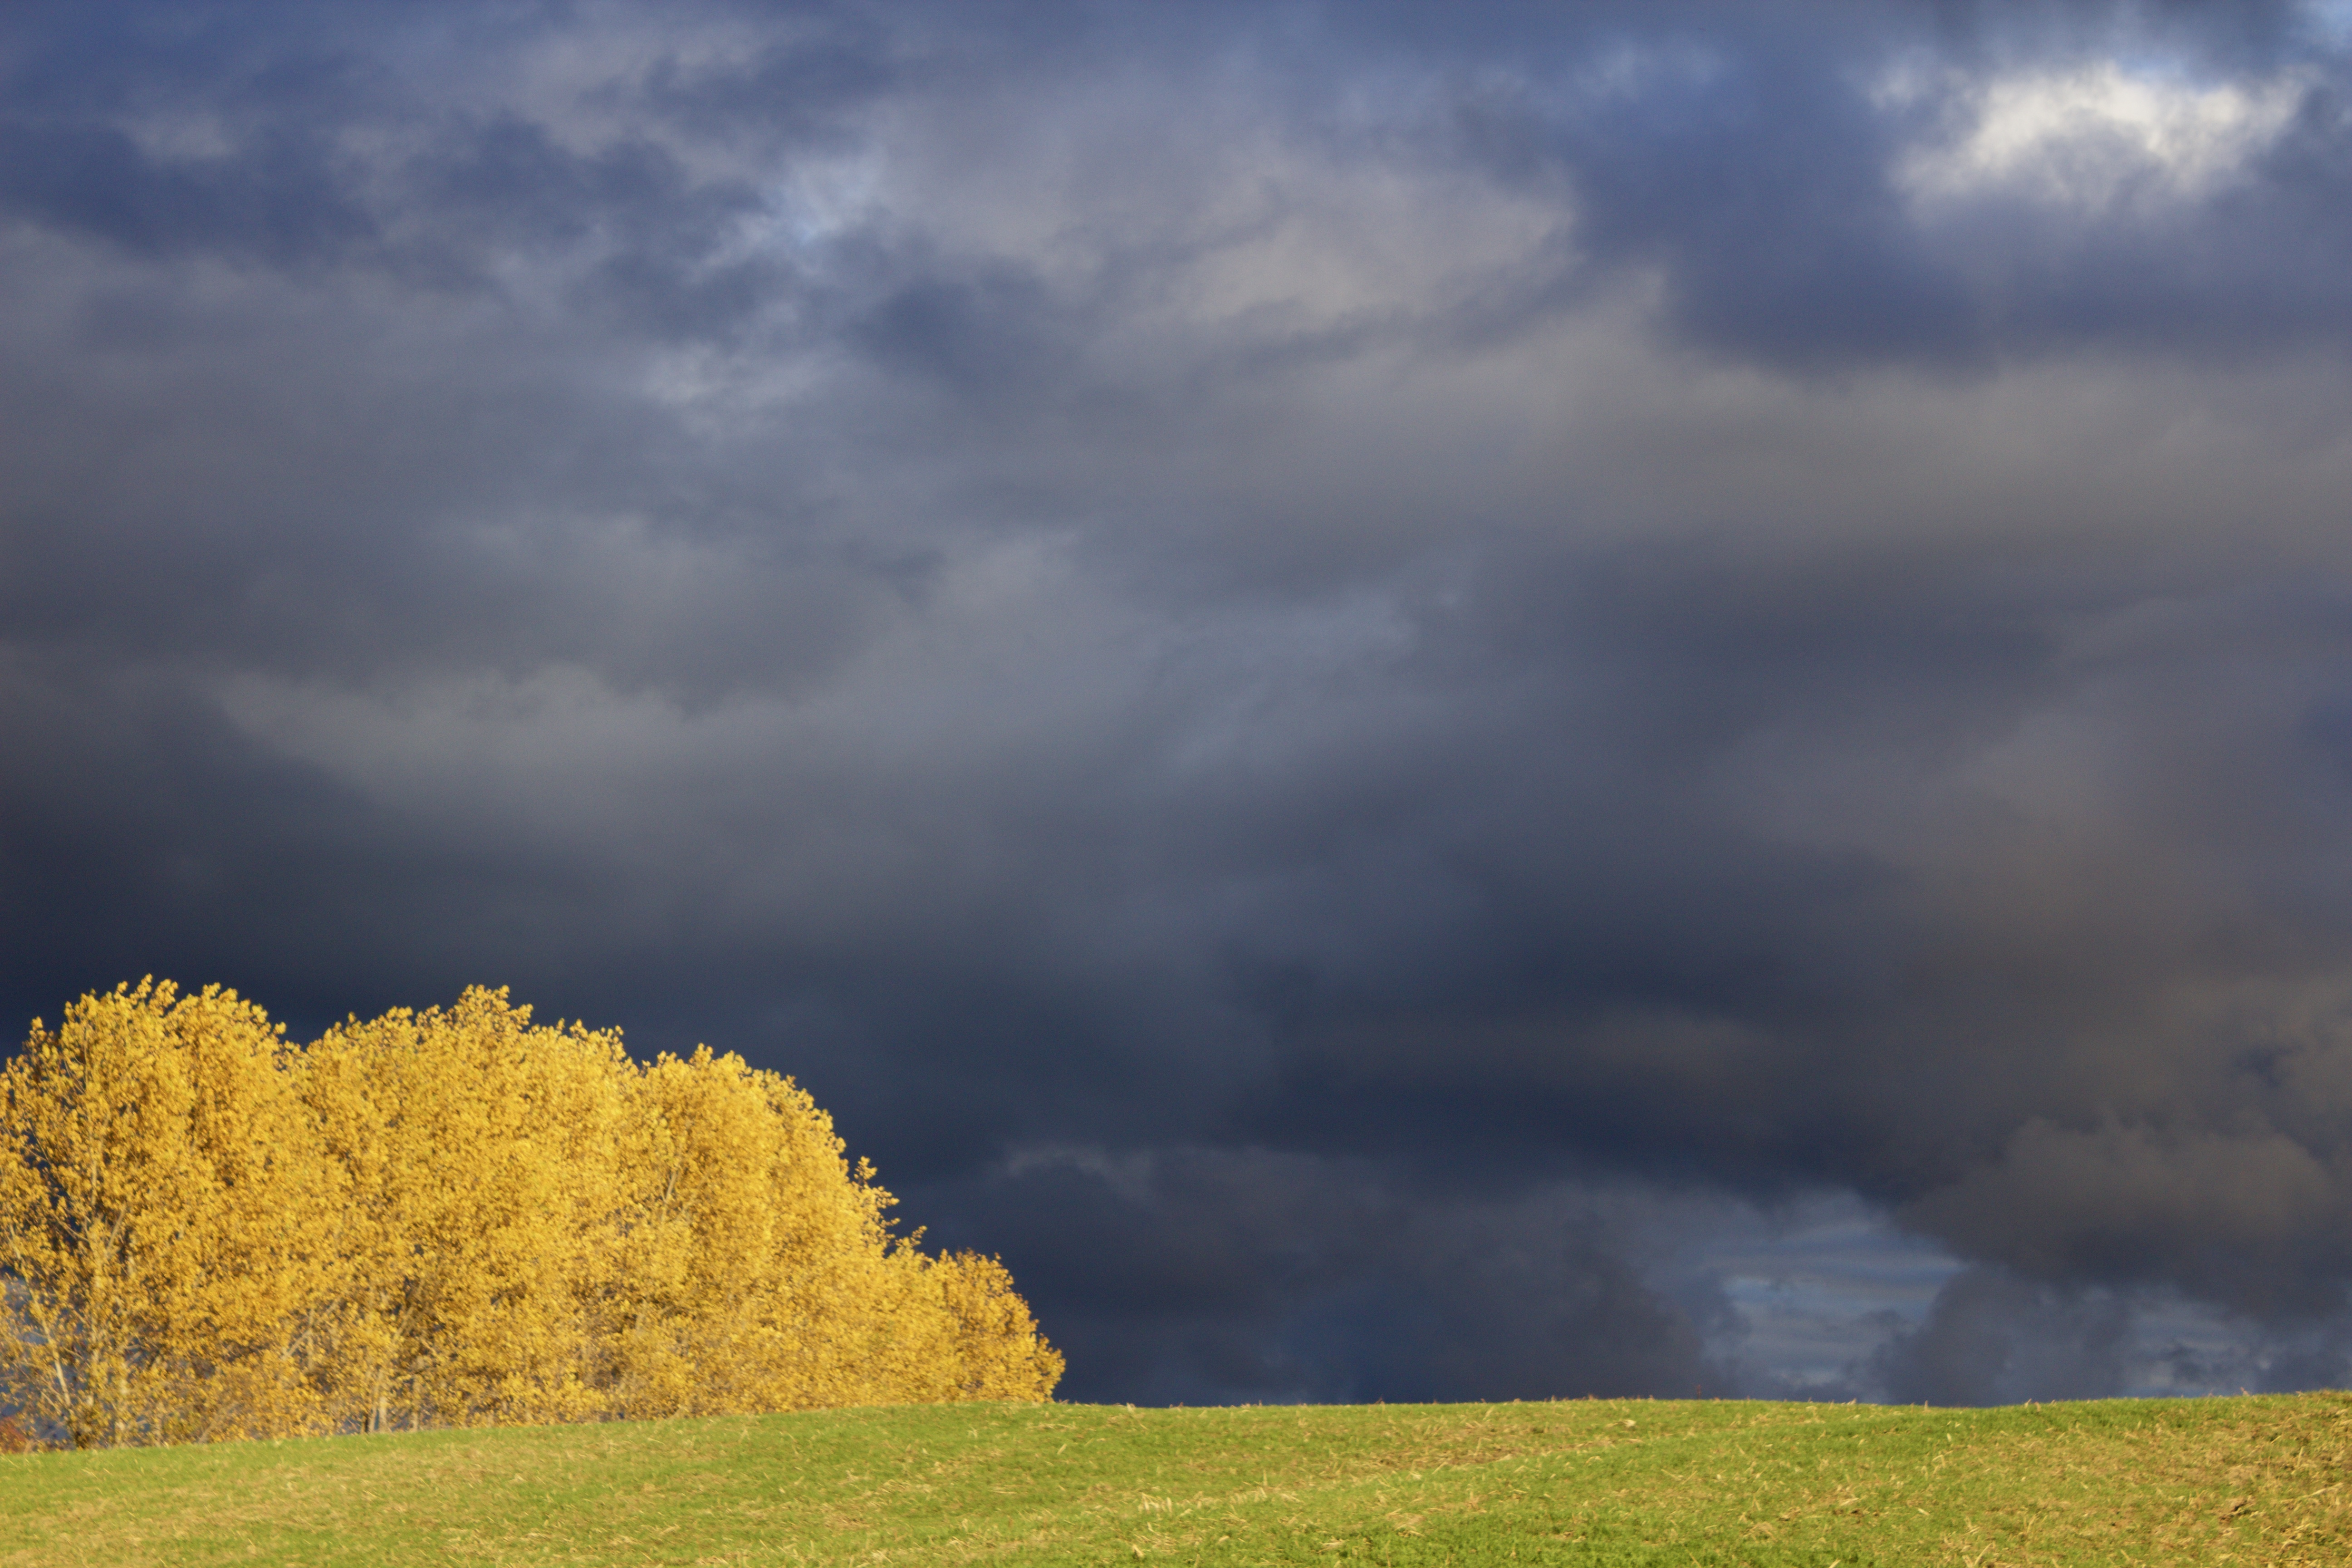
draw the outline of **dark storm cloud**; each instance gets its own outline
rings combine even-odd
[[[730,142],[754,137],[772,147],[834,142],[847,135],[845,125],[851,112],[894,86],[905,69],[893,47],[889,29],[875,18],[855,16],[825,17],[830,26],[804,37],[754,46],[741,54],[689,64],[667,56],[645,72],[636,89],[644,102],[667,120],[692,131]]]
[[[1899,1404],[1993,1405],[2043,1399],[2113,1397],[2123,1391],[2127,1314],[2113,1298],[2073,1298],[2016,1280],[1994,1270],[1976,1269],[1960,1276],[1940,1292],[1925,1324],[1898,1334],[1878,1352],[1876,1368],[1891,1398]]]
[[[1026,1286],[1063,1304],[1057,1331],[1076,1368],[1066,1395],[1194,1404],[1246,1401],[1345,1402],[1625,1394],[1727,1387],[1727,1376],[1706,1359],[1693,1316],[1639,1278],[1601,1215],[1549,1193],[1506,1203],[1399,1192],[1374,1164],[1238,1151],[1173,1150],[1119,1161],[1080,1150],[1042,1153],[933,1208],[946,1218],[944,1243],[981,1242],[1007,1255]]]
[[[1747,1386],[1959,1401],[2145,1384],[2178,1301],[2240,1336],[2179,1345],[2169,1387],[2337,1377],[2352,1189],[2352,765],[2344,279],[2346,18],[2298,7],[906,6],[20,10],[0,24],[0,865],[12,936],[0,996],[21,1017],[146,971],[240,984],[302,1028],[488,980],[660,1048],[707,1039],[799,1074],[944,1239],[1005,1252],[1092,1396],[1181,1399],[1541,1394]],[[1869,1339],[1824,1372],[1753,1363],[1755,1281],[1702,1255],[1828,1193],[1973,1264],[1911,1319],[1809,1306]]]
[[[2182,1324],[2116,1291],[2025,1279],[1996,1267],[1961,1270],[1942,1288],[1921,1322],[1898,1328],[1853,1371],[1855,1387],[1896,1403],[1979,1405],[2055,1399],[2110,1398],[2139,1392],[2291,1392],[2343,1385],[2352,1367],[2345,1356],[2342,1324],[2259,1334],[2222,1343],[2188,1342],[2178,1335]]]
[[[36,221],[108,240],[137,254],[154,256],[200,247],[282,265],[321,258],[373,233],[366,215],[350,204],[341,183],[310,145],[273,136],[233,156],[165,161],[147,156],[130,138],[107,127],[0,125],[0,204]]]
[[[1464,94],[1455,112],[1464,150],[1505,179],[1558,178],[1574,194],[1584,249],[1592,259],[1655,270],[1673,321],[1696,342],[1816,370],[1870,361],[1977,360],[2097,342],[2221,354],[2345,330],[2347,302],[2340,268],[2347,126],[2341,47],[2312,56],[2281,11],[2190,9],[2188,28],[2159,34],[2190,63],[2224,79],[2269,76],[2294,102],[2292,129],[2257,160],[2251,181],[2185,204],[2163,199],[2164,173],[2136,158],[2121,128],[2040,155],[2036,174],[2074,165],[2116,194],[2055,211],[2023,181],[1922,208],[1906,184],[1906,143],[1955,132],[1973,110],[1968,84],[1872,74],[1916,58],[1922,35],[1881,22],[1843,45],[1777,16],[1630,47],[1610,75],[1569,89],[1539,71],[1515,72]],[[2049,39],[2048,71],[2092,69],[2119,29],[2081,24]],[[2117,199],[2155,187],[2153,203]]]

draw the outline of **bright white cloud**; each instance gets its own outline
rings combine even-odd
[[[1965,93],[1960,134],[1940,143],[1916,149],[1901,168],[1900,180],[1916,197],[1933,201],[2000,189],[2072,206],[2098,207],[2133,197],[2180,198],[2200,195],[2241,172],[2289,123],[2306,84],[2292,74],[2252,84],[2199,85],[2130,69],[2112,61],[2076,70],[2020,74],[1994,79]],[[1890,88],[1888,98],[1910,96],[1900,88]]]

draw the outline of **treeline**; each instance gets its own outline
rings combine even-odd
[[[858,1404],[1048,1398],[1063,1369],[1001,1263],[970,1253],[929,1257],[889,1227],[890,1197],[865,1162],[850,1167],[828,1116],[789,1079],[708,1051],[637,1064],[614,1032],[538,1026],[501,991],[469,989],[454,1007],[350,1021],[301,1047],[235,992],[148,983],[78,1001],[54,1031],[36,1020],[26,1046],[0,1070],[0,1404],[43,1440],[85,1447],[423,1427],[755,1412]]]

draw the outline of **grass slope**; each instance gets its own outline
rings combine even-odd
[[[1958,1564],[2352,1562],[2352,1396],[2330,1394],[2174,1402],[2110,1402],[1980,1411],[1700,1402],[1152,1410],[1068,1405],[916,1407],[727,1419],[413,1435],[0,1458],[0,1565],[268,1563],[1194,1563]]]

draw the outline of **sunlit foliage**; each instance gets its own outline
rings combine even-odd
[[[1063,1368],[1000,1263],[976,1255],[929,1256],[889,1227],[890,1197],[863,1162],[852,1168],[827,1116],[792,1081],[706,1049],[640,1066],[613,1032],[538,1026],[501,991],[469,989],[454,1007],[347,1021],[308,1047],[290,1047],[257,1006],[217,987],[189,994],[152,981],[77,1001],[55,1031],[39,1023],[0,1076],[0,1400],[50,1438],[86,1447],[292,1434],[761,1411],[859,1404],[1047,1398]]]

